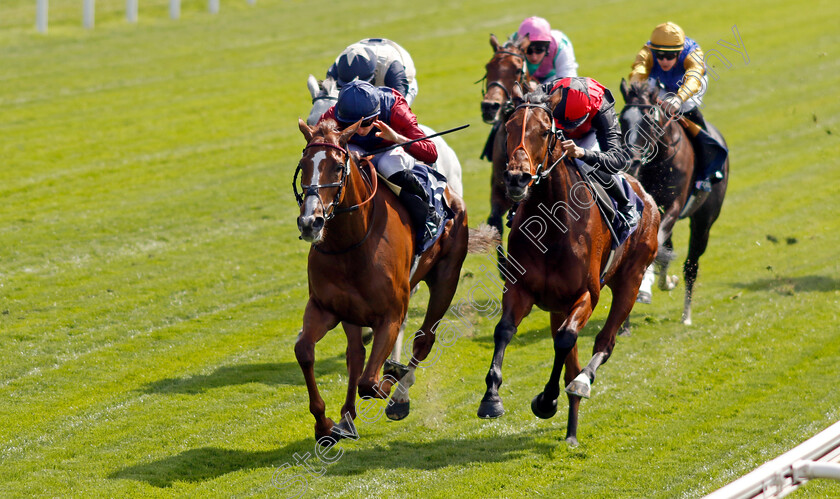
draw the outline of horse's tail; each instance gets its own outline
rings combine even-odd
[[[469,229],[469,236],[468,253],[487,253],[498,247],[501,243],[501,237],[497,229],[487,224],[482,224],[477,227]]]

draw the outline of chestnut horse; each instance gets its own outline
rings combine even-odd
[[[675,258],[671,238],[677,219],[690,218],[690,235],[688,255],[684,263],[685,297],[682,323],[691,325],[691,306],[693,289],[699,268],[699,258],[706,250],[712,225],[720,214],[727,186],[729,173],[729,159],[724,163],[724,179],[712,185],[712,192],[703,200],[689,198],[693,185],[694,174],[698,161],[688,136],[677,120],[669,120],[657,105],[659,88],[655,83],[636,82],[629,86],[622,80],[621,91],[626,104],[620,115],[620,119],[624,136],[623,141],[629,148],[631,160],[631,171],[655,200],[662,212],[662,221],[659,228],[658,240],[660,248],[656,258],[660,289],[668,290],[675,288],[677,277],[667,275],[668,265]],[[725,144],[718,130],[708,123],[709,132]]]
[[[504,232],[503,218],[512,206],[512,202],[507,198],[503,176],[505,169],[505,143],[504,122],[512,107],[511,97],[515,86],[521,86],[528,90],[529,80],[525,54],[530,42],[527,37],[518,41],[509,40],[502,45],[498,41],[495,35],[490,35],[490,44],[494,51],[492,59],[486,64],[485,87],[481,104],[482,117],[485,122],[493,124],[488,142],[482,157],[487,157],[492,163],[490,199],[491,211],[487,223],[498,231],[500,238]],[[504,261],[503,249],[498,248],[497,253],[500,269]]]
[[[518,106],[506,123],[508,164],[505,174],[508,195],[519,204],[508,239],[507,275],[502,302],[502,314],[494,333],[495,346],[491,366],[486,378],[487,389],[478,410],[479,418],[496,418],[505,412],[498,390],[502,382],[502,364],[505,350],[523,319],[535,305],[549,312],[554,352],[554,364],[544,390],[532,399],[531,410],[540,418],[551,418],[556,412],[560,389],[559,380],[564,364],[569,408],[566,441],[574,446],[577,442],[578,409],[581,397],[588,397],[598,367],[609,359],[615,345],[617,331],[632,309],[646,268],[653,261],[657,248],[658,211],[653,200],[631,176],[626,177],[634,191],[644,202],[642,217],[635,231],[610,257],[612,243],[610,231],[575,163],[560,155],[552,111],[561,97],[559,91],[549,96],[539,91],[528,94],[526,101]],[[578,360],[577,339],[597,305],[603,285],[611,287],[613,297],[606,322],[595,338],[592,359],[582,371]]]
[[[414,263],[415,241],[407,211],[388,188],[377,188],[377,178],[370,163],[347,151],[347,143],[356,131],[360,122],[340,132],[330,119],[312,128],[299,119],[299,127],[307,142],[294,177],[300,176],[303,195],[298,194],[296,180],[292,183],[301,208],[298,224],[302,239],[312,244],[308,259],[309,300],[305,308],[302,330],[295,346],[295,354],[303,372],[309,395],[309,408],[315,419],[315,433],[317,441],[329,436],[334,441],[352,434],[347,418],[356,418],[356,390],[361,397],[387,398],[393,385],[400,381],[400,388],[413,382],[415,368],[428,354],[434,343],[434,327],[449,307],[460,277],[460,270],[468,249],[467,215],[463,201],[447,187],[444,195],[455,216],[445,226],[437,242]],[[337,425],[325,415],[325,404],[318,391],[313,368],[315,344],[341,321],[347,337],[348,392],[341,413],[342,421]],[[422,279],[430,288],[430,297],[424,321],[413,342],[413,355],[406,374],[396,377],[386,374],[381,380],[379,373],[392,349],[408,309],[410,290]],[[364,370],[365,354],[361,326],[373,327],[374,335],[370,356]],[[386,415],[399,420],[408,413],[407,393]]]

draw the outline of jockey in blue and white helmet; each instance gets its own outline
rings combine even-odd
[[[419,91],[416,80],[416,71],[412,58],[405,49],[395,42],[382,38],[367,38],[348,46],[336,59],[335,63],[327,70],[327,78],[332,78],[339,88],[355,79],[368,82],[376,86],[386,86],[394,89],[401,93],[410,106]]]

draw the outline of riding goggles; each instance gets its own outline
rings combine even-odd
[[[675,51],[668,51],[652,50],[652,54],[656,59],[671,60],[676,59],[679,53]]]

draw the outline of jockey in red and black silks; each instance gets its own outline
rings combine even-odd
[[[361,120],[361,124],[348,143],[348,149],[364,155],[377,149],[425,137],[423,131],[419,128],[417,119],[400,92],[387,87],[375,87],[366,81],[356,80],[345,84],[339,93],[337,103],[324,113],[319,121],[334,120],[343,129]],[[433,237],[440,226],[441,218],[429,204],[429,196],[412,171],[417,161],[430,165],[437,161],[438,153],[435,144],[430,139],[415,142],[405,147],[400,147],[374,155],[371,160],[377,171],[390,182],[400,187],[399,197],[408,210],[413,223],[418,230],[426,228]]]
[[[640,216],[635,205],[624,190],[620,173],[628,160],[622,150],[620,126],[614,107],[614,99],[610,91],[594,79],[586,77],[572,77],[562,79],[542,86],[547,93],[561,92],[561,99],[552,111],[557,128],[563,130],[566,139],[559,144],[569,156],[576,159],[578,166],[592,171],[593,175],[615,201],[629,228],[638,224]]]

